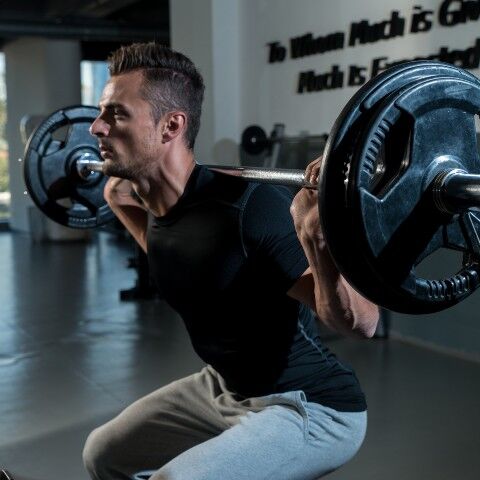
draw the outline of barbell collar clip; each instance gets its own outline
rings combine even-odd
[[[103,161],[91,160],[87,158],[82,157],[76,161],[76,165],[75,165],[78,175],[84,180],[86,180],[95,172],[103,173]]]
[[[434,203],[440,212],[452,215],[463,212],[473,207],[480,207],[480,175],[476,174],[471,174],[459,169],[452,169],[439,173],[434,180],[432,190]]]

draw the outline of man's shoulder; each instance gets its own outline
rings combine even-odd
[[[258,185],[244,180],[231,175],[207,169],[206,167],[202,167],[205,171],[201,172],[202,180],[198,190],[198,197],[207,200],[217,202],[234,207],[241,207],[245,204],[252,192]]]
[[[293,190],[285,186],[273,184],[248,181],[236,176],[212,170],[204,166],[200,166],[199,181],[197,191],[197,199],[203,199],[209,201],[219,202],[223,204],[243,209],[249,204],[253,209],[262,208],[280,210],[284,207],[288,208],[292,201],[294,194]]]

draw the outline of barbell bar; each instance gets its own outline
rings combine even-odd
[[[472,175],[458,169],[444,170],[433,179],[430,189],[433,201],[439,212],[447,214],[456,214],[473,207],[480,207],[480,175]],[[257,167],[202,165],[210,170],[215,171],[240,178],[246,181],[251,181],[261,183],[266,183],[312,189],[318,189],[318,184],[307,181],[303,170],[289,169],[273,169]],[[81,178],[87,180],[94,172],[103,173],[103,162],[89,159],[84,157],[79,159],[76,164],[78,173]]]
[[[249,181],[282,185],[303,188],[316,189],[318,184],[309,182],[305,178],[305,173],[303,170],[287,169],[272,169],[257,167],[229,166],[209,165],[202,165],[210,170],[215,171],[237,177]],[[96,160],[89,160],[88,156],[82,157],[76,162],[78,174],[82,179],[86,180],[95,172],[103,173],[103,162]]]

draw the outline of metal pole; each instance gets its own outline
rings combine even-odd
[[[268,183],[291,186],[302,188],[317,188],[317,185],[306,181],[303,170],[277,169],[272,169],[257,167],[245,167],[210,165],[203,165],[208,169],[229,175],[235,176],[247,180],[263,183]],[[80,158],[76,164],[77,172],[81,178],[86,179],[93,172],[103,172],[103,162],[99,161],[94,161]]]
[[[273,168],[230,166],[206,165],[204,166],[211,170],[242,178],[243,179],[263,183],[269,183],[283,185],[294,186],[302,188],[317,188],[317,185],[306,181],[305,176],[305,172],[303,170],[281,169]]]

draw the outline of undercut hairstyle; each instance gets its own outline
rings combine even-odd
[[[151,106],[151,114],[156,125],[167,112],[179,110],[185,112],[187,117],[187,126],[184,137],[188,149],[193,150],[195,141],[200,125],[201,110],[205,88],[202,76],[188,57],[165,46],[152,42],[147,43],[137,43],[120,47],[107,59],[110,76],[114,76],[140,69],[143,73],[144,79],[141,95]]]

